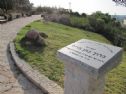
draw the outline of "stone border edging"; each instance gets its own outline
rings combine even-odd
[[[34,69],[27,63],[23,60],[19,58],[17,54],[16,55],[15,47],[13,42],[12,41],[9,45],[9,50],[11,54],[12,58],[14,61],[14,62],[17,66],[28,79],[34,84],[41,89],[44,93],[45,94],[64,94],[64,93],[63,89],[54,82],[50,80],[45,76],[41,74],[36,70],[32,70]]]

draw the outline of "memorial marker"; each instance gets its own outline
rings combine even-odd
[[[60,60],[64,62],[65,66],[65,94],[103,94],[104,88],[104,82],[105,74],[120,63],[122,56],[123,49],[119,47],[117,47],[110,45],[93,41],[85,39],[82,39],[63,48],[59,50],[58,51],[57,56]]]

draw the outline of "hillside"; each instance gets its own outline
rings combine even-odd
[[[64,68],[63,63],[59,62],[56,57],[56,54],[57,50],[71,43],[83,38],[97,41],[111,44],[110,43],[107,39],[100,35],[95,33],[89,32],[82,30],[59,24],[50,22],[46,23],[44,23],[40,21],[36,21],[27,26],[23,28],[17,36],[15,40],[16,47],[16,51],[19,53],[20,57],[26,60],[33,68],[38,70],[43,74],[45,75],[50,79],[54,81],[63,87],[64,75]],[[105,94],[126,94],[126,57],[126,53],[125,51],[123,59],[122,64],[113,70],[107,75],[106,80],[106,87]],[[28,49],[30,48],[26,47],[22,47],[20,44],[20,41],[24,36],[29,29],[31,29],[28,27],[34,28],[39,31],[42,32],[46,33],[48,36],[48,38],[46,40],[48,45],[43,49],[39,51],[33,51]]]

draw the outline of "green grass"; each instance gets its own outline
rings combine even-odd
[[[89,39],[110,44],[111,43],[102,36],[95,33],[93,33],[78,29],[63,25],[55,23],[50,22],[47,24],[45,24],[39,21],[36,21],[30,24],[31,27],[36,29],[41,32],[45,32],[49,37],[46,39],[47,45],[44,49],[38,52],[28,50],[27,48],[21,47],[20,42],[20,41],[24,36],[29,29],[28,27],[25,27],[20,31],[15,40],[16,47],[16,51],[20,54],[20,56],[28,62],[33,68],[38,70],[43,74],[45,75],[50,79],[54,81],[58,84],[63,87],[64,77],[64,64],[57,60],[56,55],[57,50],[71,43],[83,38]],[[113,70],[107,75],[106,80],[106,87],[105,94],[126,94],[126,56],[126,52],[124,55],[122,64]]]
[[[125,53],[124,51],[123,60],[120,65],[116,68],[114,69],[110,72],[109,73],[106,78],[106,91],[107,93],[105,94],[126,94],[126,51]]]

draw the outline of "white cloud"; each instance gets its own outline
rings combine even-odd
[[[101,11],[105,13],[115,14],[126,15],[126,7],[119,6],[115,6],[117,5],[111,0],[29,0],[33,3],[34,3],[35,6],[40,6],[38,5],[45,6],[52,6],[63,7],[68,9],[69,7],[69,2],[71,2],[71,7],[73,11],[77,11],[81,13],[84,12],[88,14],[92,14],[90,13],[97,11]]]

